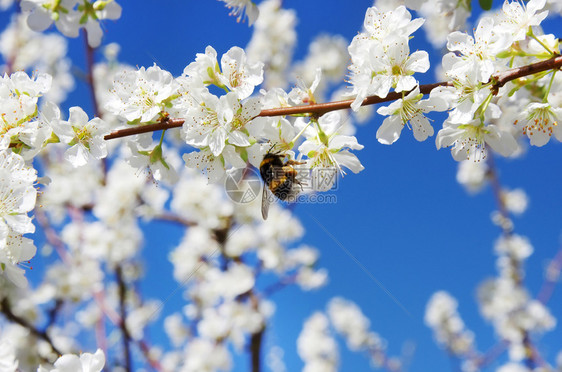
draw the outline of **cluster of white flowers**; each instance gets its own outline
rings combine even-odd
[[[182,314],[176,313],[166,318],[166,333],[176,346],[189,339],[189,344],[212,345],[217,349],[202,350],[200,356],[194,356],[190,347],[184,350],[166,353],[165,358],[172,370],[199,370],[210,363],[216,368],[226,368],[230,363],[231,358],[227,343],[231,343],[238,350],[243,350],[249,336],[262,332],[274,310],[272,303],[267,300],[268,291],[261,292],[258,285],[262,274],[277,277],[278,283],[271,288],[295,283],[305,290],[312,290],[320,287],[326,282],[327,274],[325,270],[316,268],[319,255],[317,250],[303,245],[287,250],[289,245],[302,237],[303,230],[299,222],[286,211],[273,204],[268,221],[247,224],[243,221],[259,221],[259,200],[245,204],[232,202],[226,198],[221,187],[207,184],[206,177],[187,168],[180,176],[180,180],[171,200],[171,208],[183,222],[190,225],[180,243],[168,256],[174,267],[174,279],[186,286],[185,294],[191,301]],[[212,363],[207,356],[215,351],[220,355]],[[187,322],[197,325],[190,331]],[[171,355],[182,355],[178,359]]]
[[[436,138],[437,148],[452,146],[452,155],[456,160],[469,159],[477,161],[485,158],[489,147],[503,156],[513,155],[519,148],[511,130],[492,123],[502,115],[502,97],[507,95],[514,87],[511,82],[497,92],[493,91],[494,86],[490,82],[492,75],[513,66],[529,62],[526,55],[537,55],[538,52],[526,50],[521,60],[516,58],[522,45],[531,44],[532,29],[545,42],[548,35],[540,35],[539,23],[547,16],[547,11],[539,12],[544,6],[545,0],[531,0],[526,7],[517,2],[505,3],[501,12],[494,16],[481,18],[473,37],[463,32],[453,32],[448,37],[447,48],[451,51],[443,57],[443,65],[446,76],[453,80],[453,87],[440,88],[438,96],[450,102],[451,110]],[[519,117],[514,122],[522,133],[530,137],[532,145],[543,146],[553,133],[560,140],[562,137],[555,123],[560,112],[548,103],[549,91],[543,96],[535,97],[543,102],[520,100]],[[539,45],[542,54],[548,58],[559,51],[558,41],[550,43],[544,42]]]
[[[340,334],[345,338],[348,348],[353,351],[363,351],[369,355],[371,363],[380,368],[386,368],[390,370],[400,370],[401,364],[399,360],[395,358],[389,358],[386,353],[386,341],[376,333],[369,330],[370,325],[370,321],[356,304],[352,302],[339,297],[332,298],[328,305],[327,312],[330,320],[336,332]]]
[[[263,63],[250,61],[242,49],[235,46],[222,56],[219,64],[216,51],[210,45],[203,54],[198,54],[195,61],[188,65],[181,76],[174,79],[170,73],[155,66],[135,71],[126,71],[116,77],[112,98],[106,102],[105,109],[131,123],[153,123],[175,117],[184,119],[181,135],[185,143],[199,150],[182,155],[188,167],[207,171],[209,180],[216,183],[223,180],[229,168],[244,168],[248,163],[257,168],[263,159],[263,154],[277,144],[279,152],[291,150],[299,137],[303,135],[307,139],[300,145],[298,158],[306,161],[307,167],[313,171],[331,169],[344,173],[342,167],[346,167],[356,173],[364,169],[356,156],[349,151],[361,149],[355,137],[342,135],[344,124],[339,113],[332,113],[306,122],[302,117],[293,122],[283,118],[257,117],[262,108],[283,106],[282,101],[297,104],[315,101],[314,90],[320,79],[319,74],[310,88],[303,86],[295,88],[288,94],[280,89],[261,92],[261,97],[250,97],[256,88],[263,80]],[[149,168],[173,168],[164,158],[160,143],[151,150],[136,151],[149,157]],[[330,189],[336,178],[332,175],[328,184],[322,179],[312,183],[316,191]],[[208,88],[212,85],[225,90],[226,94],[217,96]]]
[[[456,355],[461,356],[468,353],[473,350],[474,335],[471,331],[467,330],[457,310],[458,305],[457,302],[451,295],[444,291],[439,291],[432,295],[426,307],[425,320],[426,325],[433,329],[436,340],[450,352]]]
[[[264,64],[264,79],[263,88],[270,89],[277,87],[282,88],[286,88],[288,84],[287,74],[287,70],[291,61],[297,38],[296,30],[296,16],[295,11],[282,8],[281,0],[265,0],[259,4],[259,17],[253,27],[252,38],[246,47],[246,51],[249,59],[257,61],[262,61]]]
[[[451,32],[466,29],[467,24],[467,20],[471,13],[471,2],[464,0],[460,1],[440,0],[421,1],[421,7],[415,9],[427,20],[423,26],[427,36],[427,40],[436,47],[443,47],[447,41],[447,37]]]
[[[330,300],[327,311],[330,319],[336,331],[344,336],[350,349],[357,350],[367,348],[371,348],[375,346],[381,348],[381,341],[377,335],[368,331],[371,322],[365,316],[357,305],[342,298],[337,297]]]
[[[487,163],[483,162],[476,162],[468,160],[458,162],[458,168],[456,178],[458,183],[459,183],[467,190],[472,193],[475,193],[481,190],[486,184],[488,169]]]
[[[75,166],[85,165],[89,159],[100,159],[107,155],[106,145],[102,136],[108,132],[108,128],[104,121],[98,118],[89,120],[87,114],[79,107],[71,107],[69,121],[62,120],[60,110],[56,104],[47,101],[39,112],[38,103],[38,98],[50,90],[52,79],[50,74],[39,74],[31,78],[24,72],[19,71],[9,75],[5,74],[0,81],[0,95],[1,99],[0,110],[0,150],[11,148],[19,153],[27,160],[32,159],[48,142],[64,142],[71,147],[65,152],[65,158]]]
[[[404,125],[411,126],[417,141],[423,141],[435,132],[425,113],[449,110],[449,115],[436,137],[436,148],[451,147],[454,160],[470,159],[477,162],[485,158],[489,147],[503,156],[512,156],[520,150],[516,140],[521,135],[528,136],[532,145],[543,146],[553,136],[562,141],[562,130],[557,124],[562,113],[557,100],[559,86],[551,82],[548,89],[534,96],[525,90],[511,82],[498,89],[494,84],[493,75],[512,67],[528,64],[532,55],[546,59],[560,54],[559,41],[552,35],[543,35],[539,25],[546,17],[545,0],[533,0],[525,5],[515,2],[505,2],[501,12],[481,18],[473,36],[456,30],[447,35],[447,47],[450,52],[443,57],[442,63],[445,76],[453,82],[452,86],[434,88],[428,100],[422,100],[413,73],[428,71],[429,65],[427,53],[420,51],[410,54],[408,44],[409,36],[424,23],[423,19],[411,20],[411,16],[404,6],[385,12],[374,7],[367,10],[363,32],[356,36],[349,47],[352,63],[350,67],[350,81],[355,99],[351,107],[356,111],[367,96],[375,95],[384,99],[392,88],[403,97],[390,105],[377,109],[379,114],[388,116],[376,133],[380,143],[389,144],[396,142]],[[431,1],[421,7],[442,18],[437,24],[448,22],[445,30],[454,30],[464,23],[469,5],[458,2]],[[506,118],[500,118],[503,111],[517,113],[512,119],[511,126],[499,125]],[[519,97],[515,100],[511,97],[515,92]],[[548,84],[548,75],[542,81]],[[449,13],[448,17],[442,17],[443,13]]]
[[[47,368],[40,366],[37,370],[37,372],[101,372],[105,365],[105,356],[102,350],[98,349],[94,354],[88,353],[84,353],[79,356],[72,354],[67,354],[60,356],[54,364],[54,368]]]
[[[29,260],[35,255],[35,247],[31,239],[25,237],[21,235],[34,232],[35,228],[28,214],[35,206],[37,191],[34,186],[37,176],[35,170],[26,166],[22,158],[8,150],[0,150],[0,267],[3,273],[18,286],[25,286],[27,282],[23,269],[17,266],[21,262]]]
[[[416,87],[417,81],[412,75],[416,72],[426,72],[429,68],[429,60],[428,53],[424,51],[417,51],[411,54],[409,48],[409,36],[425,22],[422,18],[411,20],[411,14],[403,5],[394,10],[383,12],[374,7],[367,9],[364,22],[364,31],[354,37],[348,49],[351,59],[349,80],[353,88],[352,92],[356,97],[351,107],[357,112],[366,96],[375,95],[385,99],[392,87],[396,92],[408,92]]]
[[[21,4],[22,10],[27,16],[27,23],[32,30],[40,32],[46,30],[54,23],[59,31],[67,37],[78,37],[80,29],[84,28],[87,32],[89,46],[96,48],[100,45],[103,34],[100,21],[105,19],[116,20],[120,18],[121,14],[121,7],[115,0],[97,0],[93,2],[74,0],[24,0]]]
[[[508,229],[503,224],[504,234],[495,242],[494,251],[498,255],[497,263],[498,276],[484,281],[478,288],[478,299],[482,315],[493,324],[496,334],[508,346],[510,362],[501,367],[502,371],[529,370],[518,363],[530,358],[529,336],[545,332],[554,328],[556,321],[542,301],[532,298],[523,281],[525,275],[523,269],[524,262],[533,252],[533,247],[528,239],[512,232],[513,224],[509,221]],[[473,334],[466,329],[457,311],[457,301],[443,290],[432,295],[427,306],[425,318],[426,324],[433,329],[438,342],[464,361],[463,370],[476,371],[481,360],[473,345]],[[523,189],[510,190],[501,190],[501,201],[507,213],[519,214],[525,211],[528,201]],[[465,171],[464,184],[481,186],[483,178],[481,164],[466,161],[461,163],[471,169]],[[497,211],[497,218],[501,217]],[[504,219],[509,217],[502,215]]]
[[[317,311],[307,319],[297,341],[298,351],[301,358],[305,363],[304,371],[329,371],[336,370],[338,364],[339,354],[336,341],[333,335],[333,331],[341,335],[345,340],[348,347],[351,351],[361,351],[367,355],[372,365],[378,368],[386,368],[393,371],[402,369],[399,359],[388,357],[386,353],[386,342],[377,334],[369,330],[370,321],[356,304],[340,297],[334,297],[329,302],[325,313]]]
[[[27,26],[25,16],[19,14],[13,17],[9,25],[0,36],[0,52],[6,64],[3,70],[8,71],[26,71],[35,70],[50,74],[52,78],[50,89],[43,95],[46,100],[59,104],[65,100],[69,91],[74,88],[74,78],[71,72],[71,62],[67,55],[67,42],[65,38],[56,34],[46,34],[34,32]]]
[[[336,341],[330,334],[329,323],[328,317],[319,311],[307,319],[297,340],[298,353],[305,363],[303,372],[311,372],[322,371],[331,372],[337,370],[339,358],[339,354]]]
[[[266,152],[278,152],[299,163],[298,182],[320,192],[332,189],[338,173],[363,171],[363,165],[352,151],[361,149],[352,122],[368,96],[388,97],[392,90],[401,98],[376,112],[386,117],[375,135],[382,144],[396,143],[406,125],[420,142],[435,134],[428,113],[450,110],[435,140],[438,148],[451,146],[455,160],[471,159],[459,165],[458,182],[475,191],[486,182],[487,165],[473,162],[484,158],[489,148],[508,157],[521,151],[520,139],[527,136],[532,146],[544,146],[553,136],[562,141],[562,128],[557,124],[562,114],[562,75],[546,72],[536,78],[496,87],[492,76],[505,70],[557,55],[560,48],[555,35],[543,35],[540,25],[550,8],[560,10],[555,2],[532,0],[525,4],[506,1],[501,12],[481,18],[473,36],[455,30],[463,28],[469,11],[466,1],[403,1],[429,18],[425,25],[438,44],[447,40],[448,53],[443,59],[443,74],[453,83],[433,90],[425,100],[415,74],[430,69],[427,51],[410,52],[409,40],[425,20],[413,19],[404,6],[367,8],[363,31],[348,45],[342,37],[321,36],[313,41],[303,62],[290,64],[296,41],[296,12],[282,8],[281,0],[265,0],[258,6],[249,0],[222,0],[240,22],[246,18],[255,30],[246,50],[234,46],[221,56],[210,45],[177,77],[157,66],[135,68],[117,63],[118,45],[105,48],[106,62],[97,64],[90,72],[101,118],[91,118],[81,107],[70,107],[68,116],[59,108],[73,84],[65,39],[58,35],[36,34],[54,24],[63,35],[75,38],[84,27],[91,48],[101,45],[103,19],[119,19],[122,8],[113,0],[21,0],[22,11],[0,36],[0,49],[7,73],[0,77],[0,271],[10,282],[0,277],[1,311],[19,322],[3,327],[0,342],[0,370],[31,370],[44,361],[55,362],[51,367],[39,367],[38,372],[101,371],[106,361],[102,351],[77,356],[76,325],[97,330],[108,320],[124,330],[125,342],[139,342],[147,359],[157,356],[165,370],[198,371],[231,369],[233,352],[243,350],[250,340],[263,334],[275,309],[268,296],[284,286],[295,284],[307,292],[327,284],[327,270],[318,267],[320,251],[299,242],[305,232],[302,224],[287,210],[272,205],[267,222],[260,218],[258,197],[253,203],[232,203],[218,184],[238,169],[259,168]],[[499,277],[485,282],[478,292],[483,315],[492,322],[498,335],[509,343],[511,363],[524,358],[526,335],[552,329],[556,322],[543,303],[533,299],[522,285],[522,263],[534,250],[526,238],[507,234],[496,243]],[[325,313],[317,312],[306,322],[297,344],[307,372],[336,370],[339,356],[332,330],[342,335],[351,350],[365,352],[375,366],[401,369],[399,361],[386,357],[386,342],[369,329],[371,323],[355,303],[337,297],[330,302]],[[176,222],[185,228],[184,235],[168,257],[189,305],[164,319],[164,328],[176,350],[162,352],[144,345],[147,326],[156,319],[166,303],[144,298],[135,291],[143,272],[139,256],[144,240],[140,224],[159,219]],[[437,340],[455,355],[463,357],[473,351],[473,337],[459,317],[456,301],[445,292],[437,292],[427,306],[426,323],[434,330]],[[325,99],[333,82],[342,80],[348,59],[354,113],[334,112],[275,117],[259,116],[263,110],[311,105]],[[42,284],[30,290],[21,265],[37,253],[33,241],[23,235],[36,231],[30,214],[39,202],[36,221],[43,226],[47,243],[40,252],[49,259],[54,251],[60,259],[44,270]],[[159,142],[148,133],[109,143],[104,138],[111,130],[184,121],[180,130],[163,132]],[[501,198],[508,213],[523,213],[529,202],[521,190],[502,190]],[[33,327],[43,321],[40,310],[50,313],[45,333]],[[72,325],[59,327],[58,315],[72,313]],[[519,363],[503,365],[505,371],[517,370]],[[107,162],[99,162],[113,149],[116,155]],[[0,8],[11,6],[11,1],[0,0]],[[46,184],[38,198],[37,182]],[[32,75],[20,70],[32,69],[41,71]],[[298,82],[292,90],[286,91],[290,81]],[[44,178],[31,166],[38,163]]]
[[[330,83],[334,84],[341,83],[345,75],[349,58],[347,51],[348,42],[342,36],[333,36],[324,34],[314,39],[309,46],[308,53],[303,61],[297,62],[293,68],[292,75],[297,79],[302,79],[305,85],[310,86],[316,78],[318,68],[322,73],[322,78],[319,83],[314,92],[316,98],[324,100]]]
[[[502,199],[507,211],[516,215],[522,214],[527,208],[529,202],[526,194],[523,189],[516,189],[512,190],[502,190]]]
[[[497,264],[500,276],[483,282],[478,291],[478,296],[482,313],[486,318],[492,322],[498,335],[503,339],[509,341],[510,359],[515,362],[521,361],[526,355],[524,342],[529,333],[542,333],[550,330],[555,326],[556,321],[544,304],[532,298],[522,284],[522,266],[524,262],[533,252],[533,248],[528,239],[517,235],[512,235],[499,238],[495,245],[495,250],[498,255]]]
[[[37,116],[38,108],[38,98],[50,89],[52,78],[49,74],[40,73],[30,78],[25,72],[19,71],[10,75],[4,74],[0,79],[0,150],[5,150],[11,147],[27,159],[33,157],[41,148],[44,142],[50,135],[50,127],[42,120],[32,120]],[[45,116],[49,118],[47,112]]]

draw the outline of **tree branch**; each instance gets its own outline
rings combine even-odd
[[[265,326],[257,332],[251,335],[250,345],[251,367],[251,372],[261,372],[261,361],[260,363],[261,355],[261,350],[263,335],[265,330]]]
[[[91,47],[88,42],[87,31],[86,29],[83,29],[83,38],[85,43],[86,55],[86,69],[87,67],[86,76],[86,80],[89,87],[93,108],[94,116],[100,117],[99,103],[96,96],[95,89],[93,73],[94,61],[94,48]]]
[[[320,116],[328,112],[345,109],[349,109],[354,99],[343,100],[316,104],[288,107],[284,107],[262,110],[257,117],[266,117],[310,114]],[[492,75],[493,90],[497,90],[508,82],[518,78],[553,69],[558,69],[562,67],[562,56],[558,56],[547,60],[516,68]],[[164,118],[158,123],[117,130],[105,136],[104,139],[107,140],[156,131],[180,127],[184,124],[185,119],[176,119]],[[402,98],[403,92],[391,92],[386,97],[370,96],[365,99],[362,104],[364,106],[396,100]],[[434,89],[441,86],[453,86],[452,81],[421,85],[419,86],[420,92],[425,95],[430,93]]]
[[[116,276],[118,284],[119,292],[119,300],[120,314],[121,320],[119,325],[121,329],[123,337],[123,343],[125,362],[125,370],[128,372],[132,372],[132,363],[130,347],[131,336],[126,326],[126,312],[125,308],[126,296],[126,287],[125,282],[123,276],[122,269],[119,264],[116,268]]]
[[[30,331],[30,333],[48,343],[52,350],[58,355],[64,354],[56,347],[51,339],[45,330],[42,331],[36,328],[26,320],[20,317],[13,313],[7,298],[4,298],[0,303],[0,308],[1,312],[5,315],[8,320],[13,322],[17,324]]]
[[[515,68],[499,73],[493,75],[492,80],[496,82],[494,84],[498,89],[504,85],[508,82],[519,78],[537,73],[549,70],[560,69],[562,66],[562,57],[560,55],[547,60],[516,68]]]

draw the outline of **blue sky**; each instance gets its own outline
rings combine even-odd
[[[458,299],[460,312],[468,327],[475,332],[478,349],[484,352],[497,342],[490,324],[480,318],[475,296],[476,288],[481,281],[496,274],[493,244],[501,231],[489,220],[495,205],[490,187],[475,196],[468,195],[455,180],[457,165],[447,150],[436,151],[434,137],[421,143],[414,140],[411,132],[405,130],[398,142],[391,146],[380,145],[374,135],[383,119],[376,115],[370,122],[358,128],[357,139],[366,147],[356,153],[366,169],[358,175],[350,174],[343,179],[337,192],[337,203],[296,205],[295,212],[307,230],[303,241],[321,250],[320,266],[329,269],[330,281],[325,288],[311,293],[292,288],[279,292],[272,299],[278,304],[272,327],[266,332],[265,351],[274,344],[284,348],[287,371],[297,371],[303,366],[296,352],[296,340],[304,321],[315,310],[323,310],[331,297],[340,296],[356,302],[371,320],[371,329],[387,340],[389,355],[400,355],[406,345],[415,344],[409,372],[453,370],[449,358],[433,341],[431,330],[423,324],[426,301],[436,290],[446,290]],[[219,1],[179,0],[153,1],[139,0],[133,3],[121,1],[123,16],[116,22],[106,22],[104,43],[117,42],[121,45],[120,61],[137,66],[149,66],[155,63],[177,75],[209,44],[222,54],[235,45],[244,47],[252,36],[247,24],[238,24]],[[509,188],[523,188],[530,196],[530,205],[524,216],[514,218],[516,232],[528,237],[536,250],[526,264],[526,280],[532,293],[536,294],[542,282],[545,263],[555,255],[561,244],[562,210],[562,145],[553,140],[542,148],[533,148],[519,159],[497,159],[502,184]],[[366,8],[372,5],[371,0],[358,0],[351,2],[286,0],[283,6],[296,10],[299,21],[297,28],[298,42],[295,59],[303,59],[310,40],[322,33],[342,34],[349,42],[361,28]],[[162,294],[175,290],[167,255],[179,238],[180,232],[163,224],[156,224],[151,230],[146,249],[148,278],[145,282],[147,297],[163,298]],[[552,363],[561,345],[562,333],[558,327],[537,342],[543,357]],[[347,352],[341,342],[341,370],[369,370],[367,359],[360,355]],[[417,32],[410,50],[425,49],[430,52],[432,65],[440,61],[440,54],[429,47],[422,32]],[[84,66],[83,39],[69,40],[71,55],[77,66]],[[555,317],[562,318],[562,289],[558,287],[548,305]],[[79,86],[69,105],[91,106],[83,86]],[[181,295],[176,295],[165,307],[171,310],[182,304]],[[376,278],[407,310],[407,314],[371,277]],[[155,341],[163,339],[160,328],[152,326],[151,335]],[[234,371],[248,371],[246,360],[240,360]],[[355,257],[371,275],[366,273],[344,251],[341,245]],[[430,70],[420,81],[426,83],[434,81]],[[325,233],[329,230],[337,242]],[[552,31],[557,23],[549,22]]]

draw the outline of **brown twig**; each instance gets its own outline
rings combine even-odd
[[[30,331],[30,333],[48,343],[51,348],[58,356],[63,354],[54,344],[52,340],[47,333],[45,329],[42,331],[36,328],[26,320],[20,317],[13,313],[7,298],[4,298],[0,303],[0,308],[1,312],[5,315],[8,320],[20,325],[21,326]]]
[[[501,340],[493,346],[480,357],[476,361],[476,366],[480,369],[485,367],[493,362],[503,354],[509,346],[509,342],[506,340]]]
[[[487,176],[489,180],[497,206],[503,222],[500,226],[505,237],[509,237],[512,233],[512,226],[506,223],[511,220],[506,206],[504,198],[502,193],[502,189],[497,169],[495,162],[494,155],[492,151],[488,151],[487,156],[487,161],[488,167]]]
[[[547,60],[516,68],[515,68],[499,73],[493,75],[492,79],[496,88],[500,88],[508,82],[522,77],[545,71],[549,70],[560,69],[562,66],[562,56],[557,56]]]
[[[543,304],[546,304],[550,298],[559,280],[562,269],[562,247],[557,253],[555,257],[551,260],[546,269],[546,277],[544,282],[536,298]]]
[[[96,303],[102,312],[110,321],[113,324],[120,327],[123,323],[123,318],[118,314],[110,307],[106,306],[103,296],[104,296],[103,292],[95,292],[93,297]],[[150,354],[150,346],[146,340],[135,341],[135,343],[139,348],[152,368],[157,371],[161,371],[162,368],[158,360],[154,359]]]
[[[321,116],[328,112],[345,109],[349,109],[354,99],[289,107],[284,107],[262,110],[257,117],[266,117],[310,114],[317,116]],[[525,66],[511,69],[493,75],[490,81],[493,83],[495,91],[510,81],[525,76],[553,69],[558,69],[562,67],[562,56],[558,56],[550,59]],[[104,139],[107,140],[156,131],[180,127],[184,124],[184,119],[167,119],[159,123],[137,126],[132,128],[120,129],[105,136]],[[392,101],[402,98],[403,93],[391,92],[386,97],[370,96],[365,99],[362,104],[363,106]],[[453,86],[452,81],[421,85],[419,87],[421,94],[428,94],[434,89],[441,86]]]
[[[128,372],[132,372],[132,360],[130,346],[131,338],[130,333],[126,325],[126,311],[125,307],[126,297],[126,290],[127,290],[123,275],[122,269],[119,264],[116,268],[116,277],[118,285],[119,293],[119,308],[121,320],[119,325],[121,329],[123,339],[123,343],[125,363],[125,370]]]
[[[70,254],[66,251],[65,244],[59,236],[57,232],[52,226],[46,214],[40,205],[34,209],[34,215],[41,228],[45,235],[46,240],[52,245],[62,261],[66,264],[70,264]]]
[[[100,113],[99,106],[95,91],[93,72],[94,62],[94,49],[88,43],[87,31],[84,28],[83,33],[83,38],[85,43],[86,55],[86,69],[87,67],[86,76],[86,80],[89,87],[93,108],[94,114],[96,117],[100,117]]]
[[[196,226],[197,222],[192,221],[178,215],[171,213],[165,213],[154,216],[154,220],[159,220],[173,222],[185,227]]]
[[[251,372],[261,372],[261,351],[262,341],[265,329],[266,328],[261,328],[258,332],[251,335],[250,346],[251,368]]]
[[[150,124],[123,129],[121,129],[104,136],[104,139],[107,140],[113,139],[140,134],[161,130],[165,130],[173,128],[181,127],[185,121],[182,119],[169,119],[165,121],[153,124]]]

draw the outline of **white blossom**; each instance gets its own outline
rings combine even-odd
[[[525,39],[530,27],[534,27],[539,26],[542,21],[547,17],[548,11],[538,12],[545,7],[546,0],[531,0],[526,3],[521,3],[514,1],[505,1],[502,7],[502,11],[498,14],[499,21],[497,27],[497,32],[502,32],[509,33],[514,42]]]
[[[232,10],[231,11],[230,15],[237,17],[237,22],[244,21],[247,17],[248,21],[248,25],[251,26],[256,20],[258,18],[259,12],[258,8],[255,3],[251,0],[219,0],[226,3],[226,7]]]
[[[229,51],[222,56],[221,61],[222,74],[219,76],[219,80],[231,91],[235,92],[239,99],[244,99],[250,96],[254,92],[254,87],[259,85],[263,80],[263,62],[254,62],[248,61],[244,50],[238,47],[232,47]]]
[[[34,187],[34,183],[37,178],[37,174],[35,170],[26,166],[23,159],[18,155],[9,150],[4,150],[0,152],[0,242],[5,240],[10,232],[17,234],[33,233],[35,228],[31,220],[27,215],[35,206],[37,191]]]
[[[488,166],[486,162],[476,162],[468,160],[463,160],[458,163],[457,175],[456,176],[457,181],[470,192],[475,193],[481,190],[485,186],[486,182],[486,178],[488,171]]]
[[[5,243],[1,245],[0,252],[0,268],[2,273],[6,275],[7,278],[17,286],[22,288],[26,287],[28,282],[25,277],[25,270],[17,265],[21,262],[28,261],[35,256],[36,248],[32,240],[9,232],[8,235],[5,239]]]
[[[501,236],[495,243],[494,250],[499,254],[506,254],[512,258],[522,261],[529,257],[533,252],[533,247],[527,238],[516,234],[508,237]]]
[[[456,31],[450,34],[448,37],[447,47],[451,52],[444,57],[450,65],[448,68],[450,72],[460,74],[467,69],[474,69],[478,81],[483,82],[487,82],[490,77],[497,69],[494,63],[494,59],[497,54],[511,45],[511,40],[504,35],[494,32],[494,19],[490,17],[483,17],[474,32],[474,37],[462,32]],[[456,53],[461,53],[458,57]]]
[[[352,109],[356,111],[368,95],[376,95],[384,99],[392,87],[397,92],[410,91],[417,85],[417,81],[412,75],[416,72],[426,72],[429,68],[429,57],[426,51],[416,51],[410,55],[407,37],[395,37],[382,43],[372,42],[367,45],[357,44],[357,48],[361,50],[365,47],[369,48],[366,56],[360,56],[366,51],[354,51],[352,42],[349,52],[352,57],[351,74],[350,80],[353,86],[353,91],[357,96],[352,105]]]
[[[523,189],[515,189],[513,190],[502,190],[501,196],[507,210],[512,213],[518,215],[523,213],[527,209],[528,203],[528,197]]]
[[[499,367],[496,371],[499,372],[531,372],[531,370],[525,366],[518,363],[510,362],[507,363]]]
[[[383,106],[378,109],[377,113],[388,116],[377,131],[377,138],[380,143],[387,144],[392,144],[398,139],[403,128],[407,125],[412,129],[415,138],[419,141],[423,141],[433,135],[434,131],[428,119],[423,114],[433,111],[443,111],[447,109],[448,105],[442,98],[430,95],[430,99],[421,100],[422,96],[417,85],[410,93],[403,98],[395,101],[388,106]]]
[[[302,289],[307,290],[314,290],[319,288],[323,286],[327,283],[328,277],[328,273],[326,269],[321,269],[315,270],[310,267],[302,267],[297,271],[296,282]]]
[[[383,342],[377,334],[369,331],[370,323],[369,319],[365,316],[359,307],[354,303],[339,297],[335,297],[329,301],[327,312],[331,322],[336,331],[344,336],[348,346],[352,350],[356,351],[360,350],[379,351],[384,351],[385,348]]]
[[[180,372],[211,372],[219,370],[230,370],[232,363],[230,353],[224,344],[218,344],[214,341],[197,338],[187,343],[187,346],[184,352],[183,363],[180,369],[177,370]]]
[[[307,167],[313,169],[313,179],[314,183],[312,186],[315,190],[324,191],[329,190],[333,185],[336,179],[338,173],[345,174],[343,167],[350,169],[352,172],[357,173],[364,169],[357,157],[348,150],[360,150],[364,147],[358,143],[356,138],[352,136],[347,136],[339,134],[339,130],[342,126],[341,117],[338,112],[332,112],[322,116],[316,123],[312,123],[306,129],[304,134],[307,139],[298,148],[300,152],[308,157],[307,163]],[[303,127],[308,124],[301,123],[297,125]]]
[[[209,148],[214,157],[220,156],[227,145],[227,143],[234,146],[243,147],[250,146],[251,142],[244,127],[249,121],[259,113],[260,109],[259,99],[249,99],[242,105],[236,93],[230,92],[225,95],[218,97],[208,92],[202,92],[197,100],[199,104],[188,111],[188,115],[182,128],[182,133],[187,144],[199,148]]]
[[[328,372],[337,370],[339,355],[336,342],[329,332],[329,322],[327,317],[323,313],[317,312],[307,319],[297,340],[297,346],[298,354],[305,363],[303,371],[310,372],[323,370],[322,371]],[[323,369],[319,369],[320,365]]]
[[[18,369],[18,362],[16,356],[15,348],[13,344],[7,340],[2,340],[0,343],[0,370],[4,372],[16,372]]]
[[[392,11],[382,12],[374,7],[367,9],[364,24],[365,31],[355,36],[348,49],[352,62],[349,68],[351,72],[350,79],[352,86],[352,92],[356,97],[352,105],[352,110],[357,111],[365,98],[369,95],[376,95],[382,98],[386,97],[391,87],[398,91],[408,91],[414,88],[417,83],[413,76],[414,72],[425,72],[429,67],[428,53],[424,51],[417,51],[410,55],[408,41],[409,35],[423,24],[423,19],[411,20],[411,15],[403,5]]]
[[[114,115],[118,115],[124,118],[129,122],[133,121],[148,122],[156,120],[161,112],[165,111],[166,102],[171,99],[176,92],[179,86],[174,80],[172,75],[167,71],[160,69],[156,64],[146,69],[143,67],[135,71],[126,70],[115,77],[111,100],[107,101],[104,108]]]
[[[53,121],[51,124],[56,135],[64,142],[71,146],[65,153],[64,158],[76,167],[85,165],[90,159],[94,159],[98,160],[107,156],[107,149],[105,141],[103,137],[108,131],[108,125],[101,119],[96,117],[90,120],[82,108],[78,107],[71,107],[68,121]]]
[[[479,118],[466,124],[457,124],[447,121],[443,124],[443,128],[438,133],[436,137],[436,143],[437,149],[452,146],[451,153],[454,159],[458,161],[467,159],[477,162],[487,158],[488,146],[503,156],[508,156],[514,153],[518,147],[516,141],[510,133],[501,130],[496,126],[492,124],[488,125],[483,124]]]
[[[297,22],[296,12],[291,9],[286,9],[282,7],[281,0],[265,0],[259,3],[259,16],[253,27],[253,32],[250,41],[246,47],[246,52],[249,59],[256,61],[262,61],[264,64],[264,82],[263,86],[267,89],[271,89],[275,87],[284,88],[287,86],[287,79],[286,72],[291,60],[297,37],[295,29]]]
[[[426,307],[425,320],[426,325],[433,329],[435,337],[439,343],[455,354],[460,355],[465,354],[472,350],[474,336],[469,330],[465,329],[464,323],[457,312],[457,301],[445,291],[438,291],[432,295]]]
[[[562,107],[554,107],[547,103],[540,103],[534,102],[527,105],[520,115],[518,119],[515,123],[530,140],[531,145],[538,146],[543,146],[549,142],[551,136],[553,135],[560,141],[562,141],[562,126],[558,124],[562,116]]]
[[[342,80],[346,72],[347,65],[349,61],[349,56],[347,52],[347,42],[342,36],[320,35],[310,43],[307,56],[303,61],[297,62],[293,68],[292,75],[296,77],[298,82],[299,78],[307,85],[312,84],[317,75],[317,69],[321,70],[323,78],[319,81],[319,85],[315,90],[315,95],[321,99],[325,96],[325,91],[327,87],[328,83],[336,83]]]
[[[55,369],[48,369],[42,366],[38,368],[37,372],[100,372],[103,370],[105,363],[105,356],[102,350],[98,349],[94,354],[88,353],[84,353],[79,356],[72,354],[64,354],[57,359],[54,364]]]
[[[25,143],[23,138],[19,138],[20,136],[33,135],[31,132],[39,130],[36,122],[30,122],[37,114],[38,109],[37,104],[38,98],[51,89],[52,77],[48,74],[42,73],[30,78],[24,71],[17,71],[9,76],[6,74],[0,78],[0,150],[7,149],[14,139],[19,140]],[[38,145],[33,142],[28,145]]]
[[[144,336],[144,331],[148,324],[156,320],[162,307],[162,302],[155,300],[148,301],[130,311],[127,315],[126,322],[126,326],[132,339],[138,341],[142,340]]]
[[[39,32],[46,30],[54,22],[59,31],[68,37],[77,37],[81,28],[85,28],[88,35],[88,44],[93,48],[97,47],[101,44],[102,30],[99,22],[104,19],[117,20],[121,15],[121,8],[115,0],[104,1],[86,2],[88,6],[80,5],[78,0],[24,0],[22,3],[22,9],[28,16],[27,22],[30,28]]]
[[[471,14],[470,3],[464,1],[450,0],[431,0],[422,2],[419,12],[426,20],[423,25],[427,35],[427,40],[435,47],[441,47],[446,43],[448,35],[454,31],[465,30],[467,27],[467,19]]]

